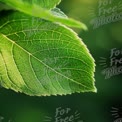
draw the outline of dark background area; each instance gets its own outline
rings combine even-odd
[[[83,40],[83,41],[87,46],[90,51],[96,62],[96,69],[95,76],[96,86],[99,92],[95,93],[85,93],[75,94],[64,96],[39,97],[31,97],[24,94],[19,93],[15,93],[14,91],[3,89],[5,88],[0,88],[0,116],[5,117],[1,122],[8,122],[11,118],[12,122],[45,122],[45,117],[48,116],[54,119],[50,122],[54,122],[55,112],[56,108],[60,107],[65,108],[71,108],[73,112],[69,114],[74,114],[74,111],[78,110],[80,114],[81,119],[85,122],[114,122],[118,118],[122,118],[121,112],[122,102],[122,74],[117,75],[105,80],[105,76],[101,73],[105,68],[100,65],[100,57],[105,57],[103,58],[109,59],[110,51],[114,48],[122,50],[122,20],[121,20],[103,25],[95,29],[93,27],[90,23],[92,19],[96,18],[98,10],[98,0],[63,0],[59,6],[64,13],[65,13],[70,17],[74,18],[85,23],[88,27],[88,31],[81,31],[83,30],[73,28]],[[106,8],[113,7],[117,5],[122,0],[116,0],[116,3],[106,6]],[[116,118],[116,114],[112,116],[112,111],[115,107],[116,109],[115,113],[120,115]],[[120,59],[122,56],[122,54],[120,54]],[[76,122],[82,122],[80,121],[73,121]],[[108,65],[110,62],[108,59]],[[93,14],[96,13],[96,16]]]

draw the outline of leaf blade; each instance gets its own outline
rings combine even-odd
[[[9,5],[17,7],[15,6],[18,6],[19,4],[23,5],[21,4],[24,3],[30,5],[34,5],[32,4],[40,6],[41,8],[50,9],[55,8],[57,4],[58,5],[61,1],[62,0],[52,0],[54,1],[48,0],[13,0],[15,1],[10,0],[6,0],[2,1],[2,0],[0,1],[3,2]]]
[[[40,18],[54,22],[58,22],[65,25],[72,27],[83,28],[81,29],[87,30],[87,28],[85,24],[75,20],[71,18],[65,18],[61,16],[55,16],[58,14],[54,14],[49,10],[41,7],[36,4],[32,4],[24,2],[20,0],[13,1],[11,0],[3,0],[5,1],[0,0],[2,2],[3,2],[17,10],[18,10],[25,13],[36,17],[40,17]]]
[[[70,94],[76,92],[81,92],[96,91],[94,84],[94,77],[93,79],[94,72],[94,61],[86,47],[72,30],[66,27],[57,25],[47,21],[37,18],[33,18],[17,12],[12,12],[6,20],[6,16],[0,21],[1,25],[0,26],[0,53],[4,58],[0,57],[1,62],[4,62],[0,66],[0,73],[4,82],[3,81],[3,86],[18,91],[23,92],[30,95],[42,96]],[[11,82],[7,80],[6,79],[9,75]],[[6,72],[6,76],[2,75]],[[19,81],[19,85],[17,85],[17,81]],[[11,84],[14,82],[15,86]],[[16,73],[16,77],[14,78],[15,73]],[[4,67],[6,63],[6,68]]]

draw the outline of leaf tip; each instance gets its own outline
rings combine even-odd
[[[80,22],[80,28],[81,28],[86,31],[88,31],[88,29],[86,25],[85,24]]]
[[[93,92],[96,93],[97,93],[97,89],[98,88],[94,87]]]

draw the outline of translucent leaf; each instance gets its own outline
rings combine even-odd
[[[5,3],[11,7],[12,7],[20,11],[33,16],[42,18],[43,19],[48,20],[54,22],[58,22],[65,25],[73,27],[81,28],[85,30],[87,30],[87,26],[86,28],[85,24],[82,23],[73,19],[67,17],[57,16],[57,14],[54,14],[54,9],[53,12],[47,9],[43,8],[43,6],[46,6],[46,3],[49,7],[50,3],[52,7],[51,1],[52,0],[44,0],[42,3],[42,0],[38,6],[37,1],[37,0],[35,0],[37,2],[35,2],[32,0],[34,2],[28,2],[30,0],[25,1],[27,0],[22,1],[24,0],[13,0],[15,1],[11,0],[0,0],[1,2]],[[55,2],[54,1],[52,3],[59,2],[55,0]],[[55,11],[55,13],[59,12],[59,10],[57,11]],[[45,4],[43,3],[45,1]],[[47,1],[49,2],[46,2]]]
[[[64,26],[52,23],[50,21],[46,21],[42,19],[36,18],[17,12],[6,12],[8,13],[2,12],[0,18],[0,75],[1,83],[3,87],[15,90],[16,91],[23,92],[29,95],[43,96],[58,95],[62,95],[71,94],[76,92],[80,93],[81,92],[95,92],[96,90],[94,83],[94,61],[88,50],[84,44],[78,36],[70,29]]]

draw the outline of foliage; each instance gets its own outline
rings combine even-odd
[[[29,95],[35,96],[39,96],[62,95],[71,94],[76,92],[80,93],[81,92],[90,92],[88,91],[96,92],[96,89],[94,85],[94,74],[95,68],[94,60],[85,45],[73,30],[66,26],[79,27],[86,30],[86,26],[84,24],[73,19],[68,18],[60,9],[56,8],[56,6],[61,0],[54,0],[53,2],[50,0],[36,1],[38,0],[31,0],[31,2],[28,0],[3,0],[5,1],[0,0],[2,2],[11,8],[13,10],[3,11],[0,12],[0,73],[1,85],[6,88],[9,88],[13,90],[25,93]]]

